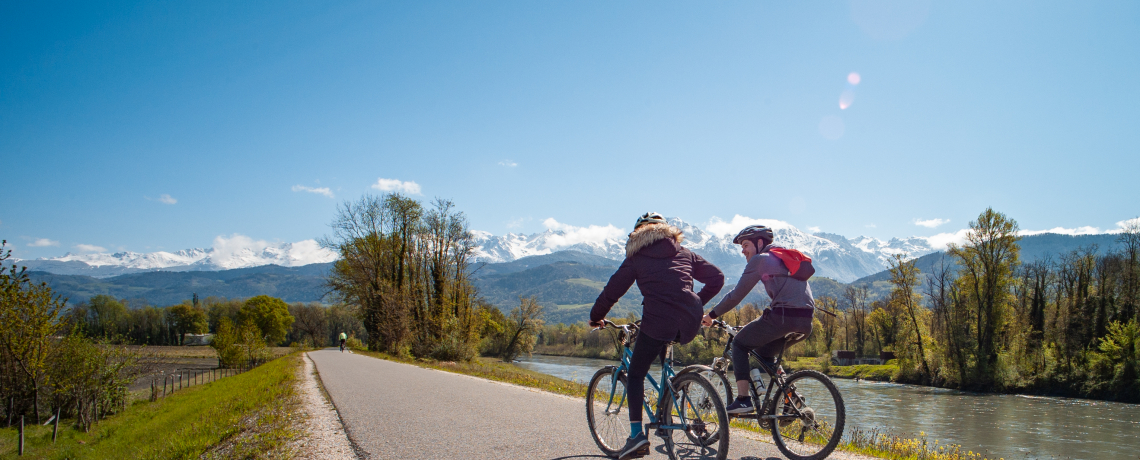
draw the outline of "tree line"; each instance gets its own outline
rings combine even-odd
[[[952,245],[931,272],[924,273],[900,254],[890,263],[890,291],[876,299],[870,286],[847,286],[839,297],[821,296],[816,305],[839,313],[836,317],[817,312],[812,335],[804,342],[789,350],[789,357],[818,357],[821,366],[829,367],[833,350],[853,351],[859,357],[879,357],[884,351],[895,355],[895,381],[973,390],[1065,395],[1140,402],[1140,225],[1134,219],[1121,231],[1115,248],[1087,247],[1027,263],[1021,262],[1017,222],[991,207],[972,221],[964,244]],[[615,339],[603,333],[590,333],[585,324],[545,326],[538,336],[538,353],[611,358],[616,357]],[[724,336],[718,331],[704,329],[692,343],[675,348],[675,356],[683,363],[708,363],[723,351]],[[745,324],[760,313],[755,305],[744,305],[723,318],[731,324]]]

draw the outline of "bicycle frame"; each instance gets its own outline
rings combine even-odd
[[[786,342],[784,343],[774,365],[770,369],[763,359],[755,350],[749,350],[749,356],[755,359],[759,365],[759,368],[769,375],[769,385],[763,385],[763,380],[759,384],[766,387],[764,398],[760,398],[759,390],[756,382],[749,379],[749,386],[753,400],[753,407],[757,408],[756,415],[746,415],[741,418],[750,418],[754,416],[758,417],[771,397],[774,389],[783,383],[782,379],[777,373],[784,354],[787,348]],[[731,362],[731,355],[732,345],[735,338],[735,334],[729,333],[728,337],[722,357]]]
[[[660,383],[654,379],[651,373],[646,376],[651,387],[658,392],[658,411],[660,411],[661,401],[667,396],[673,400],[673,407],[683,407],[677,399],[671,385],[663,385],[663,383],[670,382],[676,375],[672,368],[672,345],[667,345],[660,375]],[[614,376],[611,380],[610,398],[606,408],[607,414],[613,410],[615,414],[617,409],[612,409],[616,395],[616,385],[619,380],[617,376],[624,371],[628,380],[630,360],[632,356],[632,348],[627,344],[623,344],[623,350],[621,364],[612,371]],[[681,424],[673,425],[660,425],[658,414],[647,402],[643,401],[644,411],[650,422],[644,426],[648,429],[653,428],[669,430],[685,430],[685,416],[680,413]],[[626,402],[626,388],[618,402],[618,408]]]

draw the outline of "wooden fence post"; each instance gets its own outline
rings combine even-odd
[[[24,454],[24,440],[25,442],[24,435],[24,416],[21,414],[19,426],[18,455],[21,456]]]
[[[61,413],[61,408],[57,407],[56,415],[53,426],[52,438],[52,442],[55,443],[57,438],[58,428],[59,424],[59,420]]]

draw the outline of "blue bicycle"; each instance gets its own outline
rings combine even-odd
[[[646,430],[655,429],[655,434],[662,439],[666,452],[671,459],[690,458],[714,458],[721,460],[726,458],[729,442],[729,425],[724,403],[712,384],[697,372],[675,372],[672,368],[672,342],[666,348],[659,378],[655,380],[652,375],[647,375],[646,393],[644,407],[647,418]],[[587,421],[592,435],[600,449],[608,456],[615,457],[623,446],[628,435],[628,405],[626,387],[627,373],[634,343],[639,330],[639,322],[620,325],[604,319],[604,326],[598,329],[613,328],[619,330],[618,338],[621,343],[621,363],[617,366],[607,366],[597,371],[590,381],[586,396]]]

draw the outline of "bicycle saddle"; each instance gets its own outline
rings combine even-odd
[[[804,335],[805,334],[792,332],[793,333],[789,333],[784,336],[785,340],[790,341],[799,341],[803,339]]]

